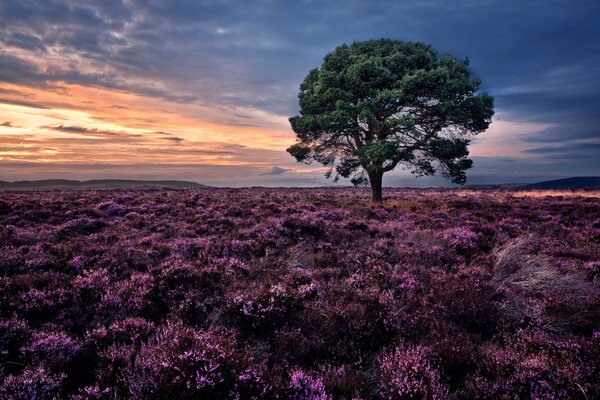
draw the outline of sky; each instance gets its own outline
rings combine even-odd
[[[129,178],[189,180],[216,186],[311,186],[330,185],[319,166],[298,164],[285,150],[296,139],[287,119],[298,113],[297,89],[309,70],[321,65],[324,55],[343,43],[382,38],[426,42],[442,53],[470,60],[474,76],[482,80],[482,88],[495,98],[495,115],[489,129],[475,138],[470,148],[474,166],[468,173],[470,184],[529,182],[573,176],[600,176],[600,2],[596,0],[501,0],[321,1],[79,0],[1,0],[0,9],[0,180]],[[383,177],[385,186],[418,186],[445,185],[443,178],[416,178],[407,171],[397,170]],[[349,185],[343,179],[336,185]]]

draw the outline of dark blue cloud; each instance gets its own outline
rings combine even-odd
[[[261,175],[281,175],[286,173],[287,171],[288,173],[288,169],[282,168],[277,166],[273,166],[266,172]]]
[[[3,0],[0,4],[0,45],[42,57],[53,49],[60,49],[65,58],[75,55],[67,66],[40,71],[27,59],[0,51],[0,81],[42,86],[54,80],[125,90],[175,101],[209,104],[230,112],[226,122],[235,125],[257,125],[261,123],[236,114],[236,108],[251,107],[287,117],[297,112],[296,90],[307,72],[320,64],[324,55],[342,43],[382,37],[430,43],[439,50],[460,58],[469,57],[475,74],[483,80],[483,89],[495,96],[498,116],[515,121],[543,123],[551,127],[525,138],[532,147],[531,156],[543,161],[554,160],[554,166],[544,166],[559,175],[567,168],[562,160],[582,154],[581,163],[588,163],[587,175],[600,173],[597,163],[589,162],[590,157],[600,156],[600,73],[600,3],[596,0],[542,0],[520,1],[467,0],[455,2],[441,0],[383,1],[289,1],[103,0]],[[97,72],[82,71],[79,63],[97,66]],[[159,87],[145,82],[161,82]]]

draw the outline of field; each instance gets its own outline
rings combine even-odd
[[[108,191],[0,193],[0,399],[252,399],[375,399],[379,398],[582,399],[600,398],[600,192],[539,193],[504,190],[387,190],[385,206],[370,206],[367,191],[352,189],[255,189],[209,189],[174,191]]]

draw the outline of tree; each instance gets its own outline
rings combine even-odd
[[[468,157],[469,137],[488,129],[493,113],[493,98],[485,93],[477,94],[481,81],[471,78],[468,59],[458,60],[448,55],[441,55],[427,44],[380,39],[339,46],[325,57],[321,67],[311,70],[300,87],[299,98],[300,114],[289,119],[298,141],[286,150],[300,162],[310,163],[316,161],[329,168],[326,177],[330,177],[335,169],[335,181],[341,177],[350,178],[355,185],[365,185],[370,181],[373,202],[382,202],[382,174],[400,166],[419,176],[440,173],[459,185],[466,182],[466,170],[473,165]]]

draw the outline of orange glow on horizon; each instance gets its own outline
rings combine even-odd
[[[225,108],[191,102],[185,103],[123,91],[56,82],[40,87],[0,83],[0,137],[0,160],[6,167],[2,179],[9,180],[28,175],[28,170],[35,171],[35,177],[120,176],[179,176],[191,176],[196,180],[208,183],[212,180],[219,184],[240,178],[240,183],[269,181],[270,177],[283,174],[280,179],[313,177],[322,181],[323,172],[327,169],[315,164],[308,166],[298,163],[283,150],[296,140],[286,118],[254,109]],[[499,114],[487,131],[474,138],[470,148],[471,157],[494,157],[498,155],[526,160],[531,158],[527,151],[532,146],[522,139],[527,135],[545,130],[549,125],[509,121]],[[28,168],[11,167],[11,162]],[[88,169],[79,171],[80,164]],[[397,174],[409,174],[398,169]],[[48,168],[47,175],[40,167]]]
[[[203,163],[213,165],[259,165],[274,166],[272,157],[258,156],[254,158],[243,153],[254,152],[263,153],[280,152],[295,141],[285,119],[247,109],[243,113],[256,116],[257,126],[245,126],[221,123],[217,119],[225,120],[226,112],[212,107],[203,107],[196,104],[182,104],[120,91],[66,84],[59,82],[42,89],[12,84],[0,84],[0,111],[3,117],[0,128],[0,134],[3,138],[0,153],[1,160],[50,163],[54,162],[141,163]]]

